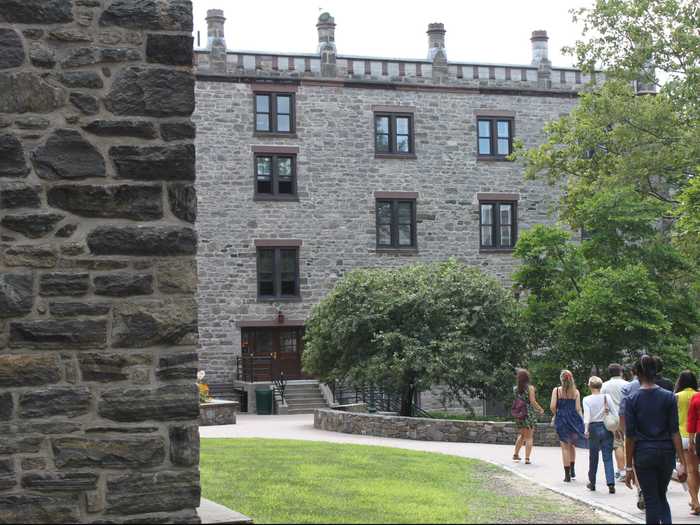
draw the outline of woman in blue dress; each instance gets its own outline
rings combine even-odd
[[[572,373],[567,370],[563,370],[560,375],[560,381],[561,385],[552,390],[550,408],[554,415],[554,424],[559,438],[565,475],[564,482],[569,482],[576,477],[575,470],[575,447],[579,444],[583,445],[585,441],[584,436],[584,425],[582,415],[581,399],[579,391],[576,387]]]

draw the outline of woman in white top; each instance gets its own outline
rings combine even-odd
[[[588,384],[592,394],[583,399],[585,437],[589,440],[589,482],[587,486],[589,490],[595,491],[599,452],[602,452],[606,480],[610,494],[615,494],[615,483],[613,459],[613,449],[614,435],[605,427],[604,420],[607,412],[617,417],[617,409],[609,394],[601,394],[602,380],[595,376],[590,378]]]

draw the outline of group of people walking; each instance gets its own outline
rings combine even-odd
[[[639,508],[645,508],[647,524],[671,523],[671,512],[666,496],[668,486],[674,474],[679,482],[687,484],[691,514],[700,516],[698,457],[700,453],[700,395],[697,378],[691,370],[681,373],[675,385],[662,376],[663,363],[660,358],[644,355],[634,367],[631,382],[624,379],[624,367],[612,363],[608,368],[608,381],[594,375],[588,379],[589,395],[582,399],[572,373],[566,369],[560,372],[560,384],[553,389],[549,407],[553,415],[552,422],[559,438],[564,472],[564,482],[569,483],[576,479],[576,447],[589,448],[588,489],[595,492],[599,459],[602,458],[608,492],[615,495],[617,482],[624,482],[629,489],[638,488]],[[530,465],[538,414],[543,416],[544,410],[537,401],[535,388],[526,369],[517,371],[512,411],[519,433],[512,460],[521,461],[520,452],[525,447],[525,463]]]

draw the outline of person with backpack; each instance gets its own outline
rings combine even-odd
[[[598,377],[594,376],[589,379],[588,384],[591,394],[583,399],[585,437],[589,440],[589,482],[586,487],[592,491],[596,491],[596,481],[599,455],[599,451],[602,455],[607,486],[610,494],[615,494],[615,474],[613,462],[613,447],[614,437],[613,433],[619,429],[619,416],[611,395],[600,393],[604,382]]]
[[[519,455],[521,448],[525,445],[525,464],[529,465],[534,442],[534,432],[537,422],[536,411],[543,415],[544,409],[537,403],[535,387],[530,384],[530,376],[527,370],[519,369],[516,375],[516,384],[513,389],[514,391],[514,400],[512,406],[511,413],[515,420],[516,427],[518,430],[518,437],[515,444],[515,449],[513,457],[514,462],[522,460]]]

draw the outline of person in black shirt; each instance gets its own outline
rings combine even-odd
[[[659,357],[655,357],[653,358],[656,363],[656,374],[654,380],[655,384],[660,387],[671,392],[674,392],[674,383],[667,378],[663,377],[661,373],[663,368],[663,360]]]
[[[638,366],[638,374],[641,386],[640,390],[626,399],[625,408],[626,442],[626,486],[631,489],[636,477],[641,487],[646,507],[646,524],[671,524],[671,512],[666,496],[667,490],[676,462],[676,454],[682,463],[677,468],[679,482],[684,482],[687,478],[687,468],[679,432],[678,411],[675,396],[655,383],[657,371],[655,358],[644,354]]]

